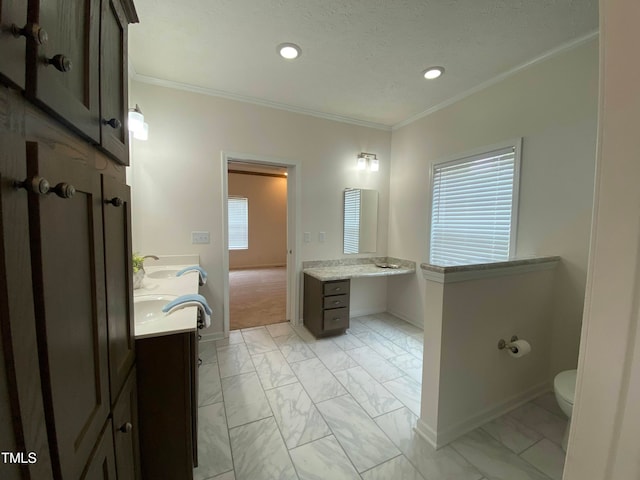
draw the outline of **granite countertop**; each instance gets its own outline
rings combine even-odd
[[[448,273],[468,271],[498,269],[508,267],[512,267],[526,265],[532,265],[542,263],[557,262],[562,258],[558,256],[549,256],[545,257],[536,257],[508,260],[509,261],[494,262],[475,264],[456,265],[452,266],[443,266],[426,263],[421,263],[421,269],[438,273]]]
[[[199,283],[199,276],[197,272],[191,272],[179,277],[172,276],[165,278],[154,278],[149,276],[155,272],[180,270],[188,266],[198,265],[197,256],[195,261],[182,264],[177,264],[162,258],[156,263],[149,259],[145,268],[145,275],[142,288],[134,290],[134,303],[142,296],[169,296],[178,297],[182,295],[198,293]],[[198,308],[194,306],[177,310],[169,315],[165,315],[161,318],[141,324],[135,323],[135,338],[140,339],[193,331],[197,330],[197,318]],[[190,260],[188,257],[179,261]]]
[[[415,273],[416,269],[415,262],[385,257],[374,257],[376,258],[360,259],[334,260],[314,262],[305,262],[306,265],[312,265],[304,267],[302,272],[322,281],[341,280],[354,278],[373,277],[380,277],[411,274]],[[397,266],[397,268],[382,268],[375,264],[389,264]]]
[[[422,263],[420,266],[425,279],[441,283],[450,283],[508,275],[544,270],[553,269],[560,261],[562,257],[556,256],[547,256],[545,257],[538,257],[515,259],[506,261],[463,265],[445,266]]]

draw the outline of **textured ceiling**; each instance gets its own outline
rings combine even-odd
[[[130,26],[130,58],[136,73],[142,80],[149,77],[193,86],[219,94],[250,99],[367,122],[391,126],[419,114],[552,50],[594,32],[598,22],[598,0],[249,0],[135,0],[141,24]],[[276,45],[290,41],[301,46],[303,55],[295,61],[285,61],[276,54]],[[435,81],[425,81],[420,73],[431,64],[446,67],[446,75]]]

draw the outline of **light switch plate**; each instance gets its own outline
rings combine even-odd
[[[305,243],[310,243],[311,241],[311,233],[309,232],[304,232],[303,236],[304,242]]]
[[[325,232],[321,231],[318,235],[318,240],[320,243],[324,243],[325,241],[326,236]]]
[[[193,231],[195,232],[191,232],[192,240],[192,244],[209,244],[210,242],[210,233],[205,231]]]

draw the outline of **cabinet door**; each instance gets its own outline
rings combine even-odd
[[[20,88],[24,88],[25,72],[25,46],[26,44],[24,36],[16,37],[11,33],[12,25],[15,25],[20,28],[25,27],[27,16],[27,9],[24,0],[0,0],[0,81],[11,85],[12,84]]]
[[[99,436],[110,409],[108,372],[107,331],[105,308],[104,265],[102,223],[102,199],[100,193],[100,177],[93,169],[74,159],[63,156],[38,143],[27,142],[27,167],[29,176],[39,176],[47,179],[57,192],[42,196],[31,195],[29,199],[29,213],[33,285],[40,367],[47,425],[55,478],[74,479],[79,477]],[[65,198],[64,185],[75,187],[75,194],[70,198]]]
[[[106,425],[96,444],[95,450],[91,457],[84,473],[80,480],[115,480],[120,478],[116,474],[116,470],[114,454],[114,449],[112,431],[112,424],[110,420]]]
[[[100,0],[29,0],[29,21],[38,24],[48,32],[48,42],[39,46],[33,41],[27,41],[27,65],[26,92],[28,97],[47,109],[77,131],[96,143],[100,141],[99,95],[99,26]]]
[[[15,187],[14,183],[23,181],[27,176],[25,143],[22,138],[3,131],[4,125],[0,125],[0,217],[0,335],[1,339],[0,370],[0,451],[37,452],[37,463],[19,466],[0,464],[0,479],[22,478],[45,479],[52,478],[52,472],[47,435],[38,361],[38,347],[36,339],[36,325],[33,303],[28,214],[28,196],[36,194]],[[26,476],[18,476],[18,469]]]
[[[130,191],[128,186],[108,176],[102,175],[104,233],[108,335],[111,396],[111,403],[115,401],[133,365],[135,357],[132,280],[131,224]]]
[[[139,451],[137,407],[137,395],[136,372],[135,367],[131,372],[113,409],[113,428],[116,462],[117,475],[119,480],[137,480],[141,478],[140,470]]]
[[[129,136],[126,125],[128,93],[127,34],[128,24],[119,0],[102,0],[100,47],[100,100],[102,121],[101,122],[101,147],[120,163],[129,166]]]

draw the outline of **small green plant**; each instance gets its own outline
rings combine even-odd
[[[133,253],[132,260],[133,270],[134,274],[140,270],[144,270],[143,265],[144,260],[142,256],[137,253]]]

